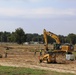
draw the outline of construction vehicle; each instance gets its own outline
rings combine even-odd
[[[68,54],[72,54],[72,53],[74,49],[73,45],[69,44],[65,43],[67,44],[61,44],[59,37],[55,34],[51,32],[47,31],[46,31],[44,28],[43,33],[45,43],[44,47],[45,45],[45,54],[42,56],[40,56],[40,62],[41,62],[45,60],[48,62],[46,63],[52,62],[56,62],[56,58],[58,54],[59,54],[63,55],[67,53]],[[56,42],[54,45],[54,46],[53,50],[49,52],[48,45],[47,35],[48,36],[49,36],[55,40]]]

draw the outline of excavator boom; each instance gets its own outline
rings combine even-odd
[[[61,44],[60,43],[59,37],[55,34],[51,32],[49,32],[44,29],[43,33],[44,35],[45,42],[47,42],[47,35],[51,37],[55,40],[57,44]]]
[[[44,29],[43,32],[45,44],[45,50],[48,51],[48,41],[47,43],[48,39],[47,41],[47,36],[49,36],[55,40],[56,42],[56,47],[53,48],[58,49],[59,49],[60,43],[59,37],[55,34],[51,32],[47,31]]]

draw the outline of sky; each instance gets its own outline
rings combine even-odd
[[[72,33],[76,34],[76,0],[0,0],[0,31],[4,31],[11,32],[16,31],[14,30],[20,27],[24,29],[23,30],[26,32],[24,33],[34,33],[43,34],[43,29],[47,29],[46,30],[54,33],[58,35],[69,35],[67,34]]]

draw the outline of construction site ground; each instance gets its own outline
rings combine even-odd
[[[30,68],[39,69],[48,70],[60,72],[67,72],[76,74],[76,60],[74,61],[66,61],[63,56],[64,55],[60,56],[60,54],[57,58],[57,63],[53,63],[47,64],[46,62],[40,63],[39,62],[39,58],[40,54],[39,51],[41,48],[44,49],[44,45],[38,44],[40,45],[24,45],[10,44],[1,44],[0,47],[0,53],[2,56],[2,58],[0,58],[0,65],[3,66],[8,66],[23,67]],[[7,52],[7,58],[5,58],[5,52],[7,45],[9,48],[9,50]],[[36,55],[34,53],[36,52],[34,51],[36,47],[37,50]]]

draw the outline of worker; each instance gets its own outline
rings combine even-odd
[[[37,49],[35,47],[34,54],[35,55],[36,55]]]
[[[7,58],[7,49],[5,52],[5,58]]]
[[[7,58],[7,52],[9,49],[10,48],[6,47],[5,54],[5,58]]]
[[[40,57],[42,54],[42,49],[40,49]]]

